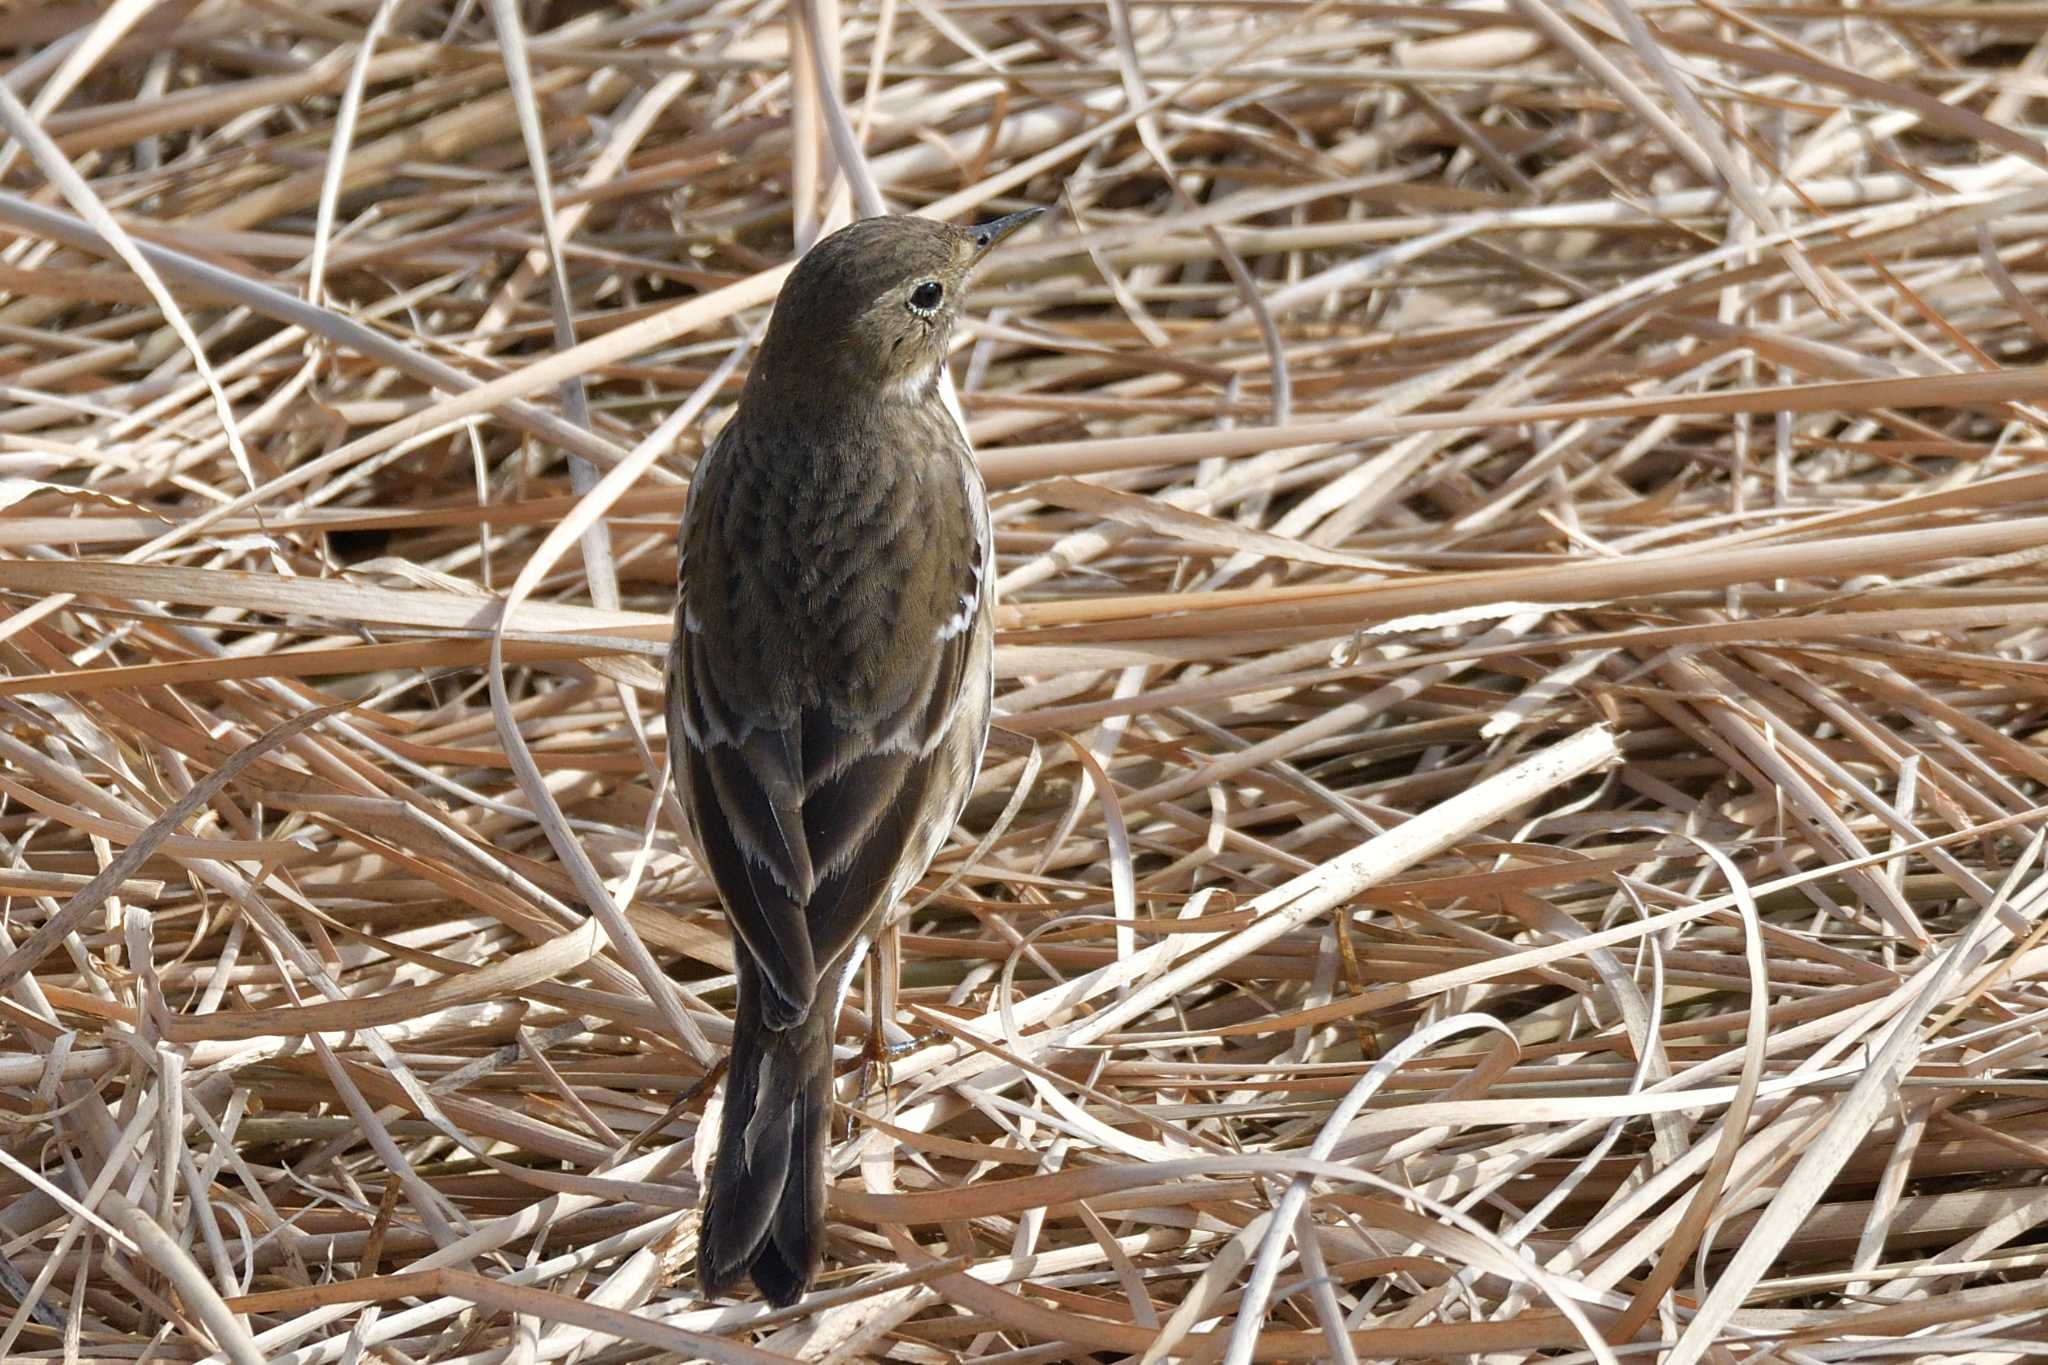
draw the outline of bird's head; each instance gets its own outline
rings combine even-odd
[[[912,216],[880,216],[859,220],[818,242],[798,263],[780,290],[755,370],[756,379],[785,393],[810,391],[818,397],[847,385],[872,396],[920,400],[935,392],[953,324],[970,277],[994,246],[1045,212],[1035,208],[967,228]]]

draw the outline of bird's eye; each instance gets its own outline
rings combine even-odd
[[[909,296],[909,305],[915,311],[925,314],[929,314],[938,308],[944,296],[944,288],[939,282],[928,280],[917,285]]]

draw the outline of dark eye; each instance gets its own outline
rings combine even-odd
[[[930,313],[938,308],[944,296],[944,288],[939,282],[927,280],[916,285],[909,298],[909,304],[915,310],[922,313]]]

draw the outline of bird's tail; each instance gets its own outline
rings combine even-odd
[[[783,1030],[768,1029],[761,1020],[760,983],[742,951],[735,1025],[718,1146],[704,1197],[698,1252],[699,1291],[707,1298],[723,1295],[748,1274],[765,1299],[784,1307],[804,1294],[819,1264],[824,1234],[824,1168],[831,1108],[831,1049],[836,1011],[821,998],[802,1022]]]

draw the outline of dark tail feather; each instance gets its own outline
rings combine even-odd
[[[703,1297],[722,1296],[748,1274],[764,1297],[777,1306],[787,1306],[804,1294],[821,1258],[824,1228],[824,1159],[829,1135],[832,1021],[824,1001],[818,1002],[806,1020],[787,1030],[769,1030],[761,1022],[757,980],[742,952],[734,1037],[718,1146],[708,1181],[699,1238],[698,1279]]]

